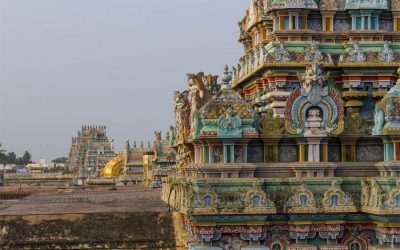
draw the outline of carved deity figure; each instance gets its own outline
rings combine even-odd
[[[360,46],[358,41],[355,41],[353,47],[353,49],[349,52],[348,56],[348,60],[351,62],[362,62],[366,60],[366,56],[364,51]]]
[[[323,75],[321,70],[315,60],[312,65],[307,65],[305,74],[298,74],[298,77],[302,84],[301,94],[306,97],[311,104],[316,105],[320,102],[322,96],[328,96],[328,87],[323,88],[323,84],[328,78],[330,74]]]
[[[350,108],[349,108],[344,119],[345,121],[343,134],[353,135],[362,133],[361,132],[360,129],[362,125],[363,121],[363,120],[359,114],[359,113],[354,110]]]
[[[369,204],[370,189],[370,187],[367,183],[367,182],[363,180],[361,183],[362,190],[361,191],[361,205],[364,206],[368,206]]]
[[[379,105],[376,105],[375,109],[374,118],[374,125],[372,133],[374,135],[381,135],[383,130],[385,119],[384,114]]]
[[[185,139],[186,139],[190,132],[190,126],[189,117],[188,115],[190,111],[190,107],[188,97],[188,93],[189,92],[186,91],[182,92],[175,92],[175,114],[176,122],[175,131],[178,143],[183,143]]]
[[[258,46],[259,54],[259,62],[260,64],[264,62],[265,61],[267,52],[263,44],[261,44]]]
[[[321,51],[320,52],[318,44],[314,41],[313,41],[310,48],[309,48],[305,51],[305,55],[304,57],[306,61],[322,61],[324,58]]]
[[[371,193],[369,201],[369,206],[374,207],[376,208],[380,206],[381,204],[380,200],[382,192],[381,188],[378,182],[374,179],[373,179],[371,183]]]
[[[284,48],[284,43],[282,40],[280,43],[280,47],[275,50],[274,55],[275,61],[282,62],[286,62],[291,60],[291,56],[289,52]]]
[[[392,49],[390,47],[390,43],[389,41],[385,41],[384,45],[379,54],[379,60],[382,62],[390,62],[394,60],[394,53]]]
[[[195,112],[198,112],[201,108],[207,101],[211,99],[212,95],[212,94],[206,87],[206,86],[203,81],[204,75],[203,71],[197,74],[188,74],[189,93],[189,97],[188,97],[190,104],[190,124],[194,124]]]
[[[177,165],[178,169],[183,169],[185,166],[188,167],[190,166],[193,160],[193,152],[189,146],[186,145],[182,145],[178,147],[176,158]]]

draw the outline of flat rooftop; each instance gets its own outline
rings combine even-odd
[[[24,187],[22,192],[30,194],[20,199],[0,199],[0,216],[36,215],[57,214],[76,214],[99,213],[114,213],[143,211],[152,212],[159,212],[168,211],[167,204],[161,200],[161,189],[154,190],[138,185],[122,187],[115,188],[111,187],[86,187],[85,189],[73,187],[69,188],[52,187],[46,188],[34,188]],[[15,193],[19,191],[17,187],[0,187],[0,193]]]

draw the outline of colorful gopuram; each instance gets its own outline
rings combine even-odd
[[[78,132],[78,136],[73,138],[68,158],[68,167],[71,172],[84,176],[95,175],[99,173],[109,161],[115,157],[113,140],[108,139],[105,126],[82,126],[81,130]]]
[[[219,82],[216,76],[201,73],[188,75],[188,89],[174,94],[176,123],[173,133],[173,145],[177,153],[174,173],[163,180],[163,199],[176,213],[178,221],[178,236],[190,249],[341,250],[400,249],[400,82],[397,71],[400,64],[400,1],[340,0],[278,0],[260,1],[252,0],[244,18],[239,22],[240,32],[239,41],[244,45],[244,54],[230,71],[227,66]]]

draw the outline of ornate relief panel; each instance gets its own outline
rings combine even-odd
[[[297,146],[285,145],[281,145],[283,146],[279,146],[278,157],[279,162],[297,162],[298,160],[298,148]]]
[[[369,161],[376,162],[383,161],[384,157],[384,152],[383,145],[360,145],[356,147],[356,161],[362,162],[365,161]]]
[[[263,146],[249,146],[248,149],[248,156],[247,161],[250,163],[259,163],[264,161],[264,150]]]

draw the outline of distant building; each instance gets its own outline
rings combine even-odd
[[[144,155],[153,154],[154,149],[150,146],[150,142],[149,142],[146,148],[143,143],[142,141],[140,147],[137,147],[136,143],[135,141],[132,148],[128,140],[125,145],[124,152],[124,154],[126,158],[125,162],[126,170],[126,176],[130,179],[139,181],[143,181],[144,177]]]
[[[109,161],[115,157],[113,142],[113,140],[108,139],[106,133],[106,126],[83,126],[79,132],[78,130],[78,136],[73,138],[72,139],[72,143],[69,154],[68,159],[67,165],[69,170],[76,173],[78,172],[82,175],[88,174],[89,171],[98,171],[104,167],[107,163]]]
[[[165,139],[161,139],[161,132],[155,132],[154,143],[152,148],[149,141],[146,147],[145,147],[142,141],[140,147],[137,146],[135,141],[132,148],[127,140],[123,154],[126,158],[126,172],[125,174],[128,179],[135,180],[142,182],[146,185],[149,185],[154,182],[161,184],[161,178],[166,177],[170,167],[175,164],[175,150],[170,147],[170,137],[168,132]]]
[[[161,132],[157,132],[155,137],[154,148],[154,156],[152,160],[151,181],[161,182],[161,178],[168,176],[168,172],[171,170],[171,166],[175,166],[175,160],[176,154],[175,150],[172,146],[173,142],[169,132],[166,133],[165,139],[162,139]]]
[[[15,173],[16,169],[17,166],[14,164],[5,164],[7,165],[0,164],[0,173],[4,173],[2,174],[9,173]]]
[[[40,158],[39,163],[34,163],[28,164],[27,163],[26,168],[20,168],[16,170],[16,173],[22,174],[26,174],[30,173],[31,174],[41,174],[46,172],[47,170],[52,169],[56,166],[54,165],[56,164],[47,162],[46,159],[41,159]]]

